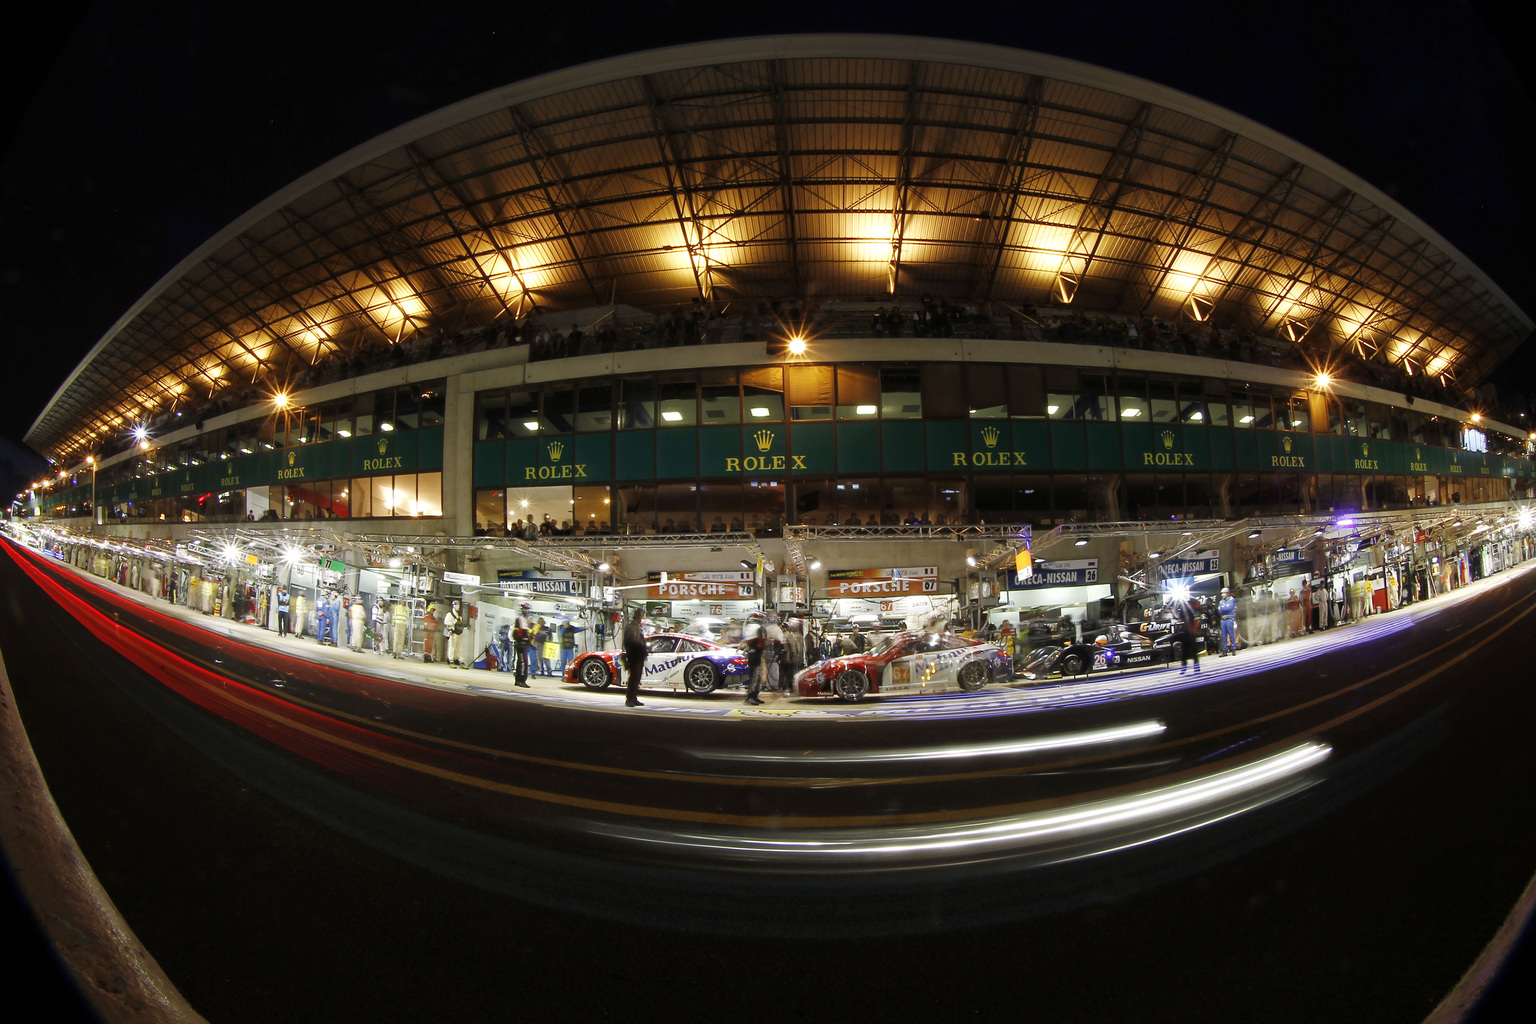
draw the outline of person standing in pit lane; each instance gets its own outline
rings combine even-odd
[[[280,637],[287,637],[290,627],[290,598],[286,586],[278,589],[277,598],[278,630]]]
[[[586,627],[576,627],[572,622],[568,621],[560,629],[560,655],[559,676],[563,679],[570,663],[574,656],[576,643],[576,634],[585,631]]]
[[[534,625],[529,604],[523,603],[520,607],[520,612],[514,622],[512,633],[514,648],[514,682],[517,687],[530,687],[527,681],[530,671],[530,651]]]
[[[754,634],[746,641],[746,648],[749,671],[749,683],[744,703],[750,705],[760,705],[764,702],[758,697],[767,677],[767,667],[770,657],[770,644],[766,616],[761,612],[753,612],[749,618],[750,624],[755,627]]]
[[[441,634],[436,602],[428,600],[423,614],[422,625],[424,635],[424,662],[429,663],[442,660],[438,647]]]
[[[375,653],[381,656],[388,650],[387,634],[387,626],[389,615],[386,599],[381,596],[375,599],[370,614],[371,630]]]
[[[462,666],[462,645],[464,629],[462,623],[461,603],[456,600],[450,603],[449,609],[444,619],[444,625],[447,636],[447,660],[450,665]]]
[[[408,601],[403,597],[394,603],[390,611],[390,650],[393,657],[402,658],[407,652],[407,639],[409,627],[410,611]]]
[[[638,698],[641,676],[648,652],[642,627],[642,609],[637,606],[623,632],[624,663],[629,674],[626,696],[626,707],[643,706]]]
[[[1199,622],[1198,615],[1191,601],[1187,600],[1177,601],[1174,610],[1179,630],[1174,636],[1172,642],[1179,645],[1181,661],[1181,675],[1188,671],[1187,661],[1193,657],[1195,674],[1200,672],[1199,655],[1196,639],[1199,633]]]
[[[1231,595],[1230,588],[1223,586],[1217,608],[1220,617],[1221,657],[1237,654],[1237,625],[1236,621],[1237,599]]]

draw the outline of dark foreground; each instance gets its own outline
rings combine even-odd
[[[546,1013],[603,1018],[853,1019],[1020,1015],[1049,1020],[1422,1020],[1463,976],[1536,871],[1536,778],[1527,636],[1536,625],[1536,573],[1507,574],[1403,633],[1216,686],[1043,713],[835,726],[837,747],[920,746],[924,734],[952,744],[1158,718],[1169,728],[1158,740],[1098,755],[934,778],[913,767],[852,786],[839,769],[787,767],[760,786],[669,780],[679,747],[813,752],[827,744],[827,725],[769,721],[709,723],[492,707],[477,715],[384,692],[335,694],[316,682],[293,699],[387,729],[490,749],[454,777],[476,773],[479,787],[441,789],[445,753],[428,743],[421,760],[439,773],[422,784],[300,748],[186,701],[58,606],[8,555],[0,556],[0,642],[19,708],[55,798],[95,871],[138,936],[198,1011],[213,1021],[483,1019]],[[1234,761],[1298,737],[1326,743],[1329,759],[1275,799],[1169,836],[1079,858],[939,859],[921,871],[794,870],[781,859],[721,861],[677,845],[657,854],[582,827],[648,825],[633,810],[665,808],[662,825],[680,835],[797,816],[877,825],[1007,804],[1066,805]],[[487,791],[508,769],[506,749],[583,762],[572,771],[529,770],[507,791],[603,795],[604,812]],[[257,687],[263,658],[164,634],[164,644]]]

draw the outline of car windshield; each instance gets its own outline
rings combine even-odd
[[[895,637],[887,637],[876,644],[868,653],[872,656],[877,656],[882,655],[888,651],[895,641]]]

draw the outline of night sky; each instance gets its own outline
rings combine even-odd
[[[655,1],[642,4],[349,4],[345,8],[311,4],[57,3],[38,8],[42,28],[12,36],[6,155],[0,173],[0,339],[11,372],[0,437],[19,441],[63,379],[124,311],[170,268],[235,217],[319,164],[409,119],[505,83],[583,62],[676,43],[763,33],[859,31],[955,37],[1054,53],[1147,78],[1219,104],[1291,136],[1383,188],[1461,249],[1529,313],[1536,313],[1536,270],[1525,252],[1533,217],[1527,188],[1536,119],[1514,15],[1457,3],[1390,2],[1041,4],[1020,2],[841,4],[792,0],[747,5]],[[1536,392],[1536,345],[1527,344],[1499,387]]]

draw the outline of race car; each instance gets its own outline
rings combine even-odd
[[[976,691],[993,681],[1008,681],[1012,676],[1009,656],[996,644],[949,633],[906,631],[887,638],[868,651],[830,659],[806,668],[795,676],[795,692],[800,696],[835,695],[844,701],[855,702],[870,694],[932,693],[953,690]]]
[[[1176,635],[1169,633],[1155,634],[1155,638],[1132,631],[1120,624],[1106,624],[1097,631],[1093,642],[1083,642],[1037,648],[1024,661],[1020,673],[1025,679],[1036,680],[1055,675],[1073,676],[1091,672],[1167,663],[1183,657],[1183,640]],[[1205,636],[1197,635],[1194,639],[1196,651],[1202,653],[1206,650]]]
[[[692,693],[707,694],[722,686],[746,682],[749,672],[747,658],[740,649],[722,645],[702,637],[670,633],[657,633],[646,638],[648,654],[642,670],[642,687],[668,686],[674,689],[685,688]],[[625,683],[622,649],[583,653],[574,659],[566,669],[563,682],[573,685],[579,683],[590,690],[601,690],[616,682]]]

